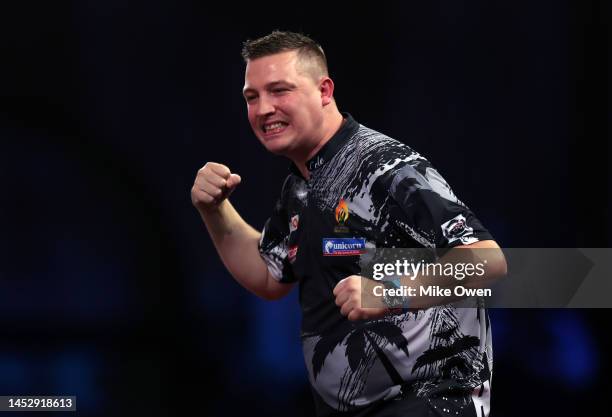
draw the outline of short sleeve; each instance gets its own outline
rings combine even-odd
[[[399,215],[403,217],[403,221],[412,236],[417,238],[419,242],[428,244],[428,246],[444,248],[471,244],[479,241],[493,239],[489,232],[476,217],[472,211],[456,197],[449,185],[427,160],[419,159],[403,166],[396,171],[391,183],[390,191],[391,197],[399,207]]]
[[[286,190],[287,182],[286,182],[282,192],[281,198],[277,201],[271,216],[266,222],[263,228],[259,244],[260,255],[265,262],[273,278],[282,283],[291,283],[297,281],[291,265],[288,260],[289,246],[289,226],[286,206],[287,194],[288,190]]]

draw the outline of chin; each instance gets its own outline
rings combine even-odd
[[[291,141],[285,138],[265,139],[260,138],[260,140],[267,151],[277,155],[286,155],[290,149],[290,145]]]
[[[287,156],[289,152],[288,151],[288,147],[286,146],[268,146],[264,145],[267,151],[273,154],[281,156]]]

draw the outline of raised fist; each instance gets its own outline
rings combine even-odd
[[[219,163],[207,162],[197,173],[194,184],[191,190],[191,196],[193,205],[199,210],[205,211],[217,208],[221,202],[227,198],[241,181],[241,177],[239,175],[232,173],[228,167]]]

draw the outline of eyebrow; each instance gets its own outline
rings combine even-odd
[[[268,89],[268,90],[278,86],[287,86],[291,88],[295,88],[297,86],[296,85],[287,81],[284,81],[280,80],[278,81],[273,81],[269,83],[264,86],[264,89]],[[245,88],[243,91],[243,95],[245,95],[248,93],[256,93],[256,90],[252,88]]]

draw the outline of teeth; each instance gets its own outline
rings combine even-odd
[[[277,129],[282,128],[285,124],[281,122],[278,122],[271,124],[263,126],[265,127],[265,131],[268,131]]]

